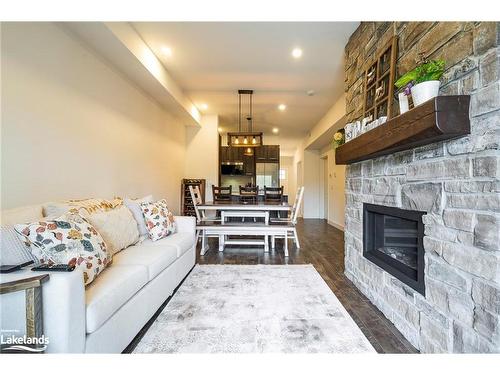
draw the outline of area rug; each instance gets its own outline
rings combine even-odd
[[[373,353],[374,349],[333,293],[312,265],[197,265],[184,282],[135,348],[134,353]]]

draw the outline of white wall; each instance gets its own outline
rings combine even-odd
[[[58,26],[50,23],[2,23],[2,64],[1,165],[2,209],[54,200],[89,197],[140,196],[152,193],[158,198],[165,197],[174,211],[178,212],[180,200],[180,182],[184,172],[185,142],[185,128],[120,74],[86,48],[83,44]]]
[[[327,216],[328,223],[342,230],[344,229],[345,209],[345,165],[335,165],[335,152],[332,146],[326,146],[320,153],[321,157],[327,157],[328,167],[328,218]]]
[[[292,204],[294,202],[297,189],[296,176],[296,166],[295,168],[293,157],[289,156],[280,156],[280,169],[285,169],[287,174],[287,181],[281,181],[281,183],[284,187],[284,194],[288,194],[288,202]]]
[[[344,93],[339,98],[311,130],[308,137],[304,141],[304,148],[308,148],[311,144],[318,140],[325,133],[345,115],[345,110],[346,106],[345,103],[346,97]]]
[[[329,144],[324,149],[331,148],[330,142],[333,135],[332,130],[333,127],[343,127],[342,120],[345,115],[345,95],[342,95],[332,106],[328,111],[312,129],[309,135],[305,137],[301,144],[298,147],[294,155],[294,166],[302,162],[302,176],[297,176],[295,167],[295,177],[298,182],[301,177],[304,187],[303,218],[324,218],[323,198],[324,194],[322,171],[323,165],[320,157],[325,157],[325,152],[321,152],[317,144]],[[329,205],[328,219],[329,223],[342,228],[344,224],[344,219],[343,215],[345,203],[343,182],[344,180],[345,167],[335,165],[334,160],[333,149],[328,154],[328,159],[329,175],[336,176],[329,183],[330,189],[334,189],[335,193],[329,195]]]
[[[211,186],[213,184],[218,185],[218,136],[218,115],[206,115],[201,117],[201,127],[186,127],[186,151],[184,172],[185,178],[202,178],[206,179],[206,200],[211,200],[212,191]]]

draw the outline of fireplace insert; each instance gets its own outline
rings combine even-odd
[[[371,261],[421,294],[425,295],[424,272],[424,254],[423,243],[424,229],[422,218],[425,212],[408,210],[364,203],[363,208],[363,256]]]

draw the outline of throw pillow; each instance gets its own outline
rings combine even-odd
[[[176,228],[175,219],[173,215],[168,208],[166,200],[165,199],[155,202],[148,202],[140,204],[144,216],[150,239],[156,241],[169,235],[175,232]]]
[[[106,211],[97,211],[89,215],[87,219],[90,223],[100,234],[103,238],[108,248],[109,252],[113,255],[129,246],[138,242],[139,238],[139,233],[137,228],[137,224],[131,212],[127,207],[122,205],[112,210]]]
[[[24,263],[28,261],[38,261],[31,252],[29,247],[22,241],[18,237],[13,225],[2,225],[0,231],[0,241],[1,245],[0,252],[0,264],[5,265],[12,265]]]
[[[139,199],[133,199],[125,198],[124,201],[125,206],[127,206],[132,213],[137,223],[137,228],[141,237],[148,235],[148,231],[140,204],[143,203],[153,202],[153,198],[152,194],[147,196]]]
[[[32,206],[27,206],[10,209],[1,211],[1,221],[2,225],[14,225],[20,222],[28,222],[38,220],[43,217],[42,209],[42,205],[34,205]]]
[[[98,211],[105,211],[113,209],[121,205],[123,200],[120,198],[114,198],[110,200],[95,198],[89,198],[91,199],[72,200],[61,202],[50,202],[43,205],[43,211],[45,217],[53,218],[58,217],[70,211],[76,210],[80,215],[86,216]]]
[[[43,263],[54,264],[63,264],[74,265],[83,271],[85,285],[89,285],[108,264],[111,260],[111,256],[102,237],[89,222],[78,214],[69,213],[61,216],[54,220],[42,220],[38,222],[26,224],[19,224],[15,225],[15,230],[29,245],[34,256]]]

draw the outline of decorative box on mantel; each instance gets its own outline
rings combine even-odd
[[[408,149],[444,140],[460,137],[470,133],[469,107],[470,95],[454,95],[452,96],[439,96],[403,114],[389,120],[384,124],[357,137],[336,149],[336,164],[349,164]]]

